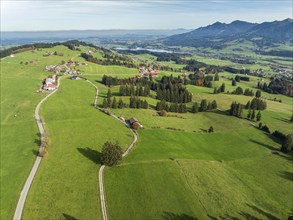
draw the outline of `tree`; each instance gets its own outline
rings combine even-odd
[[[262,120],[261,119],[261,112],[259,110],[256,117],[257,122],[258,121]]]
[[[108,106],[107,101],[104,97],[102,107],[105,108],[109,107]]]
[[[214,130],[213,126],[210,126],[208,130],[209,134],[210,133],[214,132]]]
[[[196,102],[194,102],[192,108],[192,113],[197,113],[199,110],[198,103]]]
[[[220,92],[225,92],[225,83],[223,83],[220,88]]]
[[[236,80],[234,78],[232,81],[232,86],[236,86],[237,84]]]
[[[101,156],[101,160],[102,164],[107,165],[105,166],[110,166],[117,165],[122,159],[122,153],[123,153],[121,148],[117,142],[114,144],[110,142],[105,142],[103,146]]]
[[[118,107],[116,99],[116,97],[114,97],[112,104],[112,108],[115,109]]]
[[[219,77],[218,73],[216,73],[214,79],[214,81],[219,81]]]
[[[251,120],[254,120],[255,118],[255,110],[253,109],[251,116]]]
[[[249,120],[251,117],[251,109],[249,107],[247,117]]]
[[[207,110],[207,100],[205,99],[204,98],[201,102],[199,110],[201,112],[203,112]]]
[[[107,97],[107,98],[111,98],[112,96],[111,90],[109,89],[108,88]]]
[[[286,136],[286,138],[281,147],[281,151],[285,153],[286,153],[293,149],[293,133],[289,134]]]
[[[292,123],[293,121],[293,113],[290,120]]]
[[[257,90],[255,96],[256,98],[260,98],[261,96],[261,91],[259,90]]]
[[[212,109],[216,109],[217,108],[217,104],[216,100],[213,100],[211,103],[211,107]]]
[[[121,109],[123,108],[124,104],[121,98],[120,98],[118,102],[118,108]]]

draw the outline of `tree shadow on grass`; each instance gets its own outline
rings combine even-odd
[[[67,214],[63,213],[64,220],[78,220],[78,219],[74,217]]]
[[[169,220],[198,220],[198,218],[185,214],[177,214],[169,212],[164,212],[162,216],[164,218],[162,219]]]
[[[283,177],[283,178],[293,182],[293,173],[292,172],[284,171],[280,173],[280,176]]]
[[[84,156],[89,159],[93,162],[97,164],[101,164],[101,153],[88,147],[84,148],[77,148],[78,151]]]
[[[279,220],[279,218],[275,216],[270,213],[263,210],[253,205],[247,204],[246,205],[255,211],[271,220]]]
[[[226,219],[233,220],[239,220],[239,218],[226,214],[223,216],[221,216],[215,217],[208,214],[208,217],[212,220],[228,220]]]
[[[277,120],[279,120],[283,122],[290,123],[292,122],[287,118],[281,117],[282,118],[276,117],[271,117]]]
[[[251,139],[250,138],[250,142],[251,142],[264,147],[270,150],[274,151],[278,150],[272,146],[265,144],[255,140]]]

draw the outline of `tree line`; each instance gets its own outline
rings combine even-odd
[[[126,85],[121,85],[119,89],[119,92],[120,96],[149,96],[150,94],[150,88],[148,84],[147,84],[144,86],[137,84],[136,86],[132,85],[129,85],[129,87],[126,83]]]
[[[13,47],[3,50],[0,51],[0,58],[7,57],[5,56],[9,56],[12,54],[22,52],[27,50],[31,50],[43,48],[51,48],[53,47],[62,45],[67,47],[67,48],[71,50],[75,50],[76,47],[81,45],[90,47],[104,51],[110,51],[106,49],[101,47],[98,47],[92,44],[76,40],[71,40],[69,41],[64,42],[46,43],[39,43],[27,44],[19,46]]]

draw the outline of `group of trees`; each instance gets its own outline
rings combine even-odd
[[[250,74],[250,70],[248,69],[239,69],[227,66],[223,67],[223,70],[231,73],[237,74],[241,73],[239,74]]]
[[[210,110],[216,109],[217,107],[216,99],[211,102],[207,102],[206,98],[205,100],[204,98],[199,105],[197,102],[193,103],[191,112],[194,113],[200,112],[204,112]]]
[[[249,109],[248,111],[247,118],[250,120],[255,120],[256,118],[256,121],[260,121],[261,119],[261,113],[262,112],[258,111],[257,115],[256,112],[253,108],[253,110]]]
[[[103,102],[102,107],[105,108],[111,108],[115,109],[117,108],[121,109],[126,106],[124,105],[126,104],[124,104],[122,99],[120,98],[118,102],[117,101],[115,97],[113,98],[113,102],[111,98],[104,99]]]
[[[185,113],[187,112],[187,108],[185,103],[170,103],[170,105],[164,100],[157,102],[156,109],[157,111],[161,111],[164,110],[168,112],[172,112]]]
[[[104,59],[99,59],[88,53],[81,53],[81,57],[82,57],[86,60],[90,62],[102,65],[112,65],[125,66],[129,68],[137,68],[138,66],[132,62],[119,59],[116,59],[117,57],[113,55],[113,56],[108,55],[113,59],[108,58]]]
[[[254,92],[251,90],[247,88],[246,88],[244,92],[243,93],[243,89],[242,88],[238,86],[235,90],[231,92],[231,94],[242,95],[242,94],[246,96],[254,96]]]
[[[131,86],[125,85],[121,85],[119,89],[119,94],[122,96],[149,96],[150,94],[150,88],[147,83],[143,88],[143,86],[139,84],[134,87],[134,85],[129,85]]]
[[[242,116],[244,106],[240,103],[233,102],[231,105],[229,113],[231,114],[229,115],[235,116],[241,118]]]
[[[162,88],[158,88],[156,92],[157,92],[156,98],[160,100],[163,100],[174,103],[187,103],[192,101],[192,93],[191,93],[184,87],[180,85],[174,84],[176,85],[166,85],[165,88],[161,89]]]
[[[276,76],[278,77],[271,78],[271,81],[268,86],[266,82],[262,83],[258,82],[257,86],[260,90],[261,89],[266,92],[276,94],[283,94],[289,96],[293,96],[293,86],[292,79],[290,78],[284,77],[280,77]]]
[[[139,109],[141,108],[148,109],[149,105],[147,101],[145,100],[141,100],[139,97],[135,96],[131,96],[129,100],[130,101],[129,104],[129,108],[135,108]]]
[[[149,86],[154,83],[148,81],[148,79],[144,78],[135,78],[137,77],[129,78],[121,78],[104,75],[103,74],[102,80],[102,84],[103,84],[109,87],[119,85],[135,85],[140,84],[142,86],[149,85]]]
[[[219,88],[217,87],[214,88],[214,92],[212,93],[216,94],[225,92],[225,83],[223,83]]]
[[[235,79],[236,82],[245,81],[250,81],[250,78],[247,76],[242,76],[237,75],[236,74]]]
[[[179,77],[175,78],[174,79],[172,75],[170,76],[163,76],[160,82],[156,87],[156,98],[160,100],[163,100],[174,103],[184,103],[191,102],[192,100],[192,93],[190,93],[187,89],[187,88],[182,85],[183,81],[184,80]],[[154,89],[154,86],[150,87]]]
[[[258,98],[253,98],[252,101],[248,101],[246,105],[245,106],[246,109],[261,110],[265,110],[267,106],[266,101],[262,99]]]

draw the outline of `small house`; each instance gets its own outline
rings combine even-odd
[[[54,84],[49,84],[51,83],[47,84],[42,88],[45,90],[52,91],[56,89],[56,85]]]

